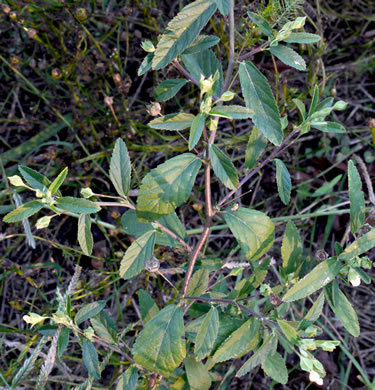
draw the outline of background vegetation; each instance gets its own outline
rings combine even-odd
[[[173,66],[138,77],[137,70],[144,56],[140,43],[146,39],[154,40],[184,3],[180,1],[142,0],[122,1],[100,0],[83,1],[45,0],[41,1],[6,1],[0,13],[0,167],[2,178],[0,186],[0,211],[4,214],[15,206],[7,178],[15,174],[18,164],[26,165],[52,178],[65,167],[69,166],[69,179],[65,187],[65,195],[79,196],[80,187],[90,186],[94,192],[113,194],[114,190],[107,175],[110,156],[117,136],[126,140],[135,171],[133,175],[135,189],[148,171],[175,153],[189,150],[186,140],[180,134],[156,132],[148,127],[154,88],[161,80],[180,76]],[[294,214],[308,214],[322,206],[323,211],[347,201],[346,162],[355,152],[365,160],[370,177],[375,177],[375,125],[370,121],[375,115],[374,77],[375,67],[375,5],[370,1],[317,0],[304,4],[299,13],[308,17],[307,30],[325,38],[319,44],[298,48],[308,64],[308,72],[301,73],[263,56],[255,57],[256,62],[271,81],[282,111],[298,118],[291,99],[310,100],[313,88],[318,82],[323,92],[321,97],[334,96],[349,103],[348,109],[336,115],[348,130],[346,136],[310,132],[282,156],[292,175],[294,199],[286,209],[275,196],[275,171],[270,165],[266,175],[257,178],[242,191],[241,200],[265,211],[274,218]],[[70,282],[76,263],[82,267],[81,279],[71,304],[75,307],[96,300],[107,300],[106,308],[121,330],[139,319],[138,297],[133,292],[144,287],[159,304],[166,301],[167,281],[150,273],[126,282],[120,279],[117,272],[122,254],[132,241],[121,229],[120,217],[123,210],[101,211],[100,218],[109,225],[92,227],[95,243],[93,256],[85,257],[76,243],[76,219],[67,216],[53,219],[48,230],[37,230],[31,222],[36,247],[32,250],[25,240],[24,226],[1,224],[0,259],[0,378],[11,381],[26,355],[34,350],[40,334],[27,326],[21,318],[30,311],[48,315],[57,309],[56,289],[64,290]],[[318,358],[326,367],[330,389],[363,389],[364,378],[372,380],[375,374],[374,353],[375,343],[374,318],[375,306],[373,284],[347,290],[359,315],[361,334],[357,339],[348,336],[327,307],[322,327],[330,337],[341,340],[342,345],[333,353],[322,352]],[[331,252],[330,236],[346,243],[349,217],[344,215],[327,217],[307,217],[296,222],[304,242],[306,256],[312,257],[319,248]],[[71,345],[49,378],[48,389],[64,389],[82,383],[87,376],[78,344]],[[223,135],[223,146],[235,162],[242,158],[249,132],[249,123],[241,122],[235,129],[226,121],[218,128]],[[185,259],[178,251],[159,249],[163,272],[176,284],[183,283],[179,270]],[[119,374],[130,365],[125,344],[121,354],[113,355],[103,375],[102,388],[112,389]],[[196,213],[188,215],[182,207],[179,213],[194,240],[194,229],[202,226],[200,213],[204,199],[198,183],[192,205]],[[197,106],[197,90],[190,83],[181,90],[180,97],[168,103],[168,113]],[[231,256],[232,242],[226,230],[217,230],[210,237],[212,254],[224,258]],[[251,43],[255,36],[244,37],[244,26],[250,22],[244,17],[246,9],[257,10],[263,1],[237,1],[236,24],[237,34]],[[235,378],[229,362],[227,370],[217,374],[227,377],[221,388],[251,388],[249,378]],[[218,15],[208,28],[227,46],[228,39],[226,19]],[[295,389],[310,386],[306,373],[295,370],[286,388]],[[251,379],[255,388],[270,388],[271,382],[255,370]],[[330,195],[327,203],[315,203],[314,193],[318,190]],[[214,197],[222,198],[222,187],[213,185]],[[43,361],[43,353],[34,367],[35,377]],[[369,214],[367,222],[375,226],[375,217]],[[33,388],[33,374],[24,387]],[[280,242],[283,229],[276,233]],[[28,195],[20,193],[24,202]]]

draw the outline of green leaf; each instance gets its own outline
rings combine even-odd
[[[323,121],[321,122],[311,122],[311,126],[314,128],[324,132],[330,132],[339,134],[346,133],[346,131],[345,127],[338,123],[334,122],[331,122]]]
[[[135,362],[150,371],[155,372],[168,378],[173,370],[178,367],[186,356],[186,351],[184,335],[183,308],[179,308],[175,305],[168,305],[151,319],[145,326],[137,338],[132,351]]]
[[[184,55],[193,54],[206,50],[220,42],[220,38],[217,37],[212,35],[201,35],[197,37],[197,39],[181,54]]]
[[[217,6],[220,12],[223,16],[227,16],[229,14],[230,8],[230,1],[226,0],[216,0]]]
[[[117,385],[115,390],[137,390],[138,371],[136,367],[132,365],[122,374],[120,379]]]
[[[286,227],[283,238],[281,249],[281,255],[283,262],[283,268],[285,271],[286,276],[291,273],[296,272],[299,267],[303,262],[301,258],[303,250],[303,244],[297,229],[295,225],[292,221],[289,221]]]
[[[109,344],[118,345],[117,329],[116,325],[110,316],[103,310],[97,315],[90,319],[91,324],[94,330],[96,335]]]
[[[285,385],[288,381],[288,371],[284,360],[281,355],[277,352],[274,354],[269,354],[264,362],[263,369],[266,375],[270,377],[277,382]]]
[[[342,254],[340,254],[339,258],[345,261],[348,261],[366,252],[375,247],[375,229],[373,229],[355,241],[346,248]]]
[[[151,231],[145,233],[132,243],[125,253],[124,257],[121,261],[120,269],[119,273],[121,278],[125,279],[129,279],[135,276],[141,272],[144,268],[145,262],[151,259],[154,251],[155,241],[155,231]]]
[[[81,214],[87,214],[96,213],[102,209],[95,203],[91,201],[85,199],[70,197],[62,197],[57,199],[56,204],[57,207],[63,210]]]
[[[219,317],[217,309],[215,307],[211,307],[210,311],[204,316],[204,319],[197,333],[195,340],[194,354],[195,354],[198,361],[200,361],[210,354],[218,334],[219,326]]]
[[[52,195],[56,194],[58,190],[65,180],[68,172],[68,168],[67,167],[63,169],[57,177],[52,183],[49,187],[49,189]]]
[[[260,321],[253,317],[247,321],[240,327],[231,334],[223,343],[216,352],[213,357],[213,361],[217,363],[241,356],[243,351],[249,352],[257,346],[258,340],[258,334],[260,326]]]
[[[282,41],[288,38],[293,30],[298,29],[304,26],[306,18],[307,17],[298,17],[293,21],[291,21],[287,22],[283,25],[281,30],[279,30],[274,40],[275,41]],[[273,41],[271,44],[272,45]]]
[[[357,315],[351,304],[344,294],[339,288],[338,281],[335,280],[334,282],[328,285],[324,289],[325,295],[330,306],[332,310],[345,328],[349,333],[355,337],[358,337],[360,333],[360,328]]]
[[[82,354],[84,363],[90,375],[91,375],[96,379],[100,379],[101,375],[100,367],[99,364],[98,355],[94,345],[90,340],[86,339],[82,342]]]
[[[240,63],[240,80],[242,92],[247,107],[254,111],[254,114],[252,119],[254,123],[267,139],[272,143],[276,145],[280,145],[282,141],[283,135],[279,111],[271,89],[266,79],[258,69],[250,62]]]
[[[163,102],[168,100],[174,97],[187,82],[187,80],[183,79],[167,79],[169,80],[164,80],[160,85],[155,88],[154,93],[154,97],[157,102]]]
[[[195,79],[199,81],[202,74],[206,78],[213,76],[218,70],[219,74],[219,79],[214,86],[213,90],[215,94],[220,95],[223,82],[223,71],[222,66],[220,62],[212,50],[205,50],[194,54],[182,56],[183,61],[188,71],[193,77]]]
[[[247,259],[252,260],[256,260],[266,253],[273,244],[275,236],[275,228],[271,219],[263,213],[261,212],[240,207],[235,212],[229,209],[223,212],[223,216],[231,231],[238,242],[241,248],[244,252]]]
[[[167,65],[187,48],[196,38],[207,23],[217,8],[215,0],[197,0],[184,7],[168,24],[165,32],[161,37],[154,53],[154,57],[152,60],[152,68],[155,70],[161,69]]]
[[[138,70],[137,75],[140,76],[144,75],[146,72],[150,70],[152,65],[152,61],[154,57],[154,52],[147,54],[143,60]]]
[[[34,200],[36,201],[31,201],[26,203],[19,207],[13,210],[9,213],[4,216],[3,220],[4,222],[9,223],[19,222],[30,217],[31,216],[35,214],[41,209],[42,209],[44,205],[38,201]]]
[[[306,69],[306,64],[303,58],[296,52],[292,49],[286,46],[278,44],[280,45],[276,46],[269,47],[269,51],[281,61],[285,64],[294,68],[298,70],[305,71]]]
[[[273,37],[274,32],[271,26],[268,22],[268,21],[263,18],[264,17],[253,12],[248,11],[247,15],[251,20],[265,35],[269,37]]]
[[[205,125],[206,115],[201,113],[199,113],[194,119],[192,123],[189,138],[189,151],[193,149],[196,146],[200,139]]]
[[[58,356],[61,357],[66,349],[69,343],[70,328],[64,327],[61,330],[61,331],[58,338]]]
[[[342,265],[341,261],[334,257],[326,260],[317,265],[314,269],[303,278],[290,288],[284,296],[283,299],[284,302],[291,302],[296,300],[301,299],[313,293],[326,285],[335,279],[335,278],[341,269]]]
[[[274,159],[274,160],[276,164],[276,178],[278,191],[281,201],[286,205],[289,203],[290,199],[291,190],[292,186],[291,179],[288,169],[282,161],[278,159]]]
[[[267,140],[259,130],[256,126],[254,126],[251,133],[247,146],[245,157],[245,168],[252,169],[255,165],[257,161],[264,151],[267,145]]]
[[[245,119],[252,118],[254,112],[250,109],[249,108],[237,105],[228,105],[226,106],[214,106],[209,113],[210,115],[215,116],[223,117],[233,119]]]
[[[304,330],[313,323],[317,320],[318,320],[322,313],[324,305],[324,295],[323,291],[322,291],[317,299],[307,313],[304,318],[300,323],[298,329],[300,329]]]
[[[143,223],[138,220],[135,210],[129,210],[122,215],[121,220],[123,229],[126,233],[134,236],[138,238],[147,232],[155,230],[152,223]],[[185,230],[181,222],[175,212],[172,213],[159,219],[160,224],[172,231],[174,233],[182,239],[186,241],[187,239],[187,235]],[[157,230],[156,235],[156,239],[155,243],[159,245],[169,246],[171,247],[180,248],[181,244],[166,233]]]
[[[147,124],[150,127],[156,129],[168,130],[173,131],[183,130],[188,128],[192,126],[193,121],[195,117],[194,115],[185,113],[176,113],[170,114],[164,116],[158,117]]]
[[[292,99],[292,100],[295,104],[299,111],[301,115],[303,120],[307,119],[306,118],[306,110],[305,105],[301,100],[297,99]]]
[[[242,297],[249,296],[251,293],[253,291],[261,285],[264,281],[267,275],[270,264],[271,259],[268,257],[260,264],[259,264],[247,280],[245,284],[239,292],[238,297]]]
[[[277,322],[281,329],[284,334],[288,340],[289,341],[294,344],[296,344],[299,338],[298,334],[295,328],[291,325],[290,321],[282,320],[278,319]]]
[[[78,219],[78,241],[81,248],[84,253],[88,256],[90,256],[92,252],[93,246],[93,237],[91,231],[91,219],[89,215],[87,214],[80,214],[79,218]]]
[[[276,336],[275,335],[271,335],[266,339],[261,347],[242,365],[238,372],[236,376],[240,377],[246,374],[255,367],[260,364],[263,363],[272,349],[273,348],[274,340]]]
[[[49,179],[38,172],[28,167],[24,166],[19,166],[18,169],[20,173],[27,183],[34,189],[40,190],[41,192],[45,193],[47,189],[50,184],[51,183]]]
[[[314,34],[303,32],[292,32],[289,36],[288,38],[284,39],[284,42],[290,43],[294,43],[307,44],[317,42],[321,40],[321,36]]]
[[[139,306],[141,314],[142,319],[145,324],[151,320],[159,311],[159,309],[153,298],[152,298],[148,292],[143,289],[141,289],[137,291],[137,292],[139,300]]]
[[[322,196],[328,194],[330,194],[333,190],[335,185],[341,180],[342,176],[342,174],[341,174],[337,176],[329,182],[324,184],[316,190],[315,189],[314,193],[310,195],[314,197]]]
[[[106,304],[106,301],[97,301],[95,302],[89,303],[84,305],[76,314],[74,319],[76,324],[79,325],[85,321],[95,316],[101,312],[104,308]]]
[[[316,84],[313,94],[312,99],[307,117],[310,118],[316,111],[320,110],[319,105],[319,88]],[[329,101],[333,103],[333,99]]]
[[[157,167],[147,174],[143,180],[139,191],[137,203],[137,215],[140,221],[152,221],[169,214],[182,204],[187,201],[202,163],[200,159],[193,154],[189,153],[185,153],[172,158]]]
[[[215,174],[226,187],[234,191],[239,185],[239,180],[236,169],[233,164],[229,157],[214,144],[209,144],[208,146],[212,167]]]
[[[188,355],[185,360],[185,364],[186,374],[191,390],[209,390],[212,382],[209,373],[207,369],[203,363],[195,360],[194,356]]]
[[[350,160],[348,164],[348,178],[349,188],[350,210],[350,219],[351,231],[353,234],[357,233],[359,228],[364,225],[365,221],[366,208],[365,204],[364,195],[362,191],[362,184],[360,176],[357,169],[354,164],[353,160]]]
[[[209,276],[209,270],[204,268],[201,268],[194,273],[189,283],[187,293],[188,296],[199,296],[203,294],[205,290],[207,290],[208,286]]]
[[[122,139],[118,138],[115,144],[110,163],[110,171],[109,169],[110,178],[118,194],[123,197],[127,196],[130,188],[131,174],[131,164],[128,152],[126,145]]]

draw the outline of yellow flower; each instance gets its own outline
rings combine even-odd
[[[316,371],[312,370],[309,375],[309,379],[311,382],[315,382],[317,384],[321,386],[323,385],[323,380],[320,376]]]

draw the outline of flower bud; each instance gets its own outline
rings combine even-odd
[[[17,187],[21,187],[25,186],[25,185],[20,176],[16,175],[13,176],[9,177],[8,176],[9,181],[13,186]]]
[[[62,73],[59,68],[54,68],[51,73],[53,79],[56,80],[60,79],[62,77]]]
[[[155,117],[159,115],[160,115],[161,109],[161,105],[157,102],[151,102],[151,104],[147,106],[147,111],[151,116]]]
[[[27,32],[28,37],[31,39],[35,39],[37,36],[37,31],[35,29],[31,28],[26,30]]]
[[[351,283],[353,287],[358,287],[361,283],[361,279],[358,273],[352,269],[349,272],[348,279],[349,277],[349,282]]]
[[[84,8],[77,8],[75,15],[78,21],[80,22],[84,22],[87,18],[87,10]]]

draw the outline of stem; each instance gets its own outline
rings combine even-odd
[[[194,84],[199,87],[200,87],[200,85],[199,81],[194,78],[179,62],[176,58],[172,62],[173,65],[188,79]],[[218,97],[214,95],[213,98],[215,101],[219,99]]]
[[[235,61],[235,55],[234,51],[235,43],[234,17],[234,0],[230,0],[229,23],[229,61],[224,84],[221,93],[223,93],[228,89],[232,75]]]
[[[177,59],[174,59],[172,62],[175,67],[187,78],[194,84],[199,87],[199,81],[198,81],[182,66]]]
[[[298,133],[299,129],[296,129],[288,135],[276,149],[259,165],[254,169],[249,172],[240,182],[238,188],[230,192],[219,202],[217,206],[220,207],[234,195],[239,189],[257,173],[266,165],[280,153],[282,152],[285,146],[289,146],[288,142]],[[264,156],[262,155],[258,161]]]
[[[250,51],[251,52],[248,52],[239,57],[238,60],[240,62],[245,60],[251,57],[255,54],[259,52],[264,50],[269,44],[271,42],[264,42],[264,43]]]

